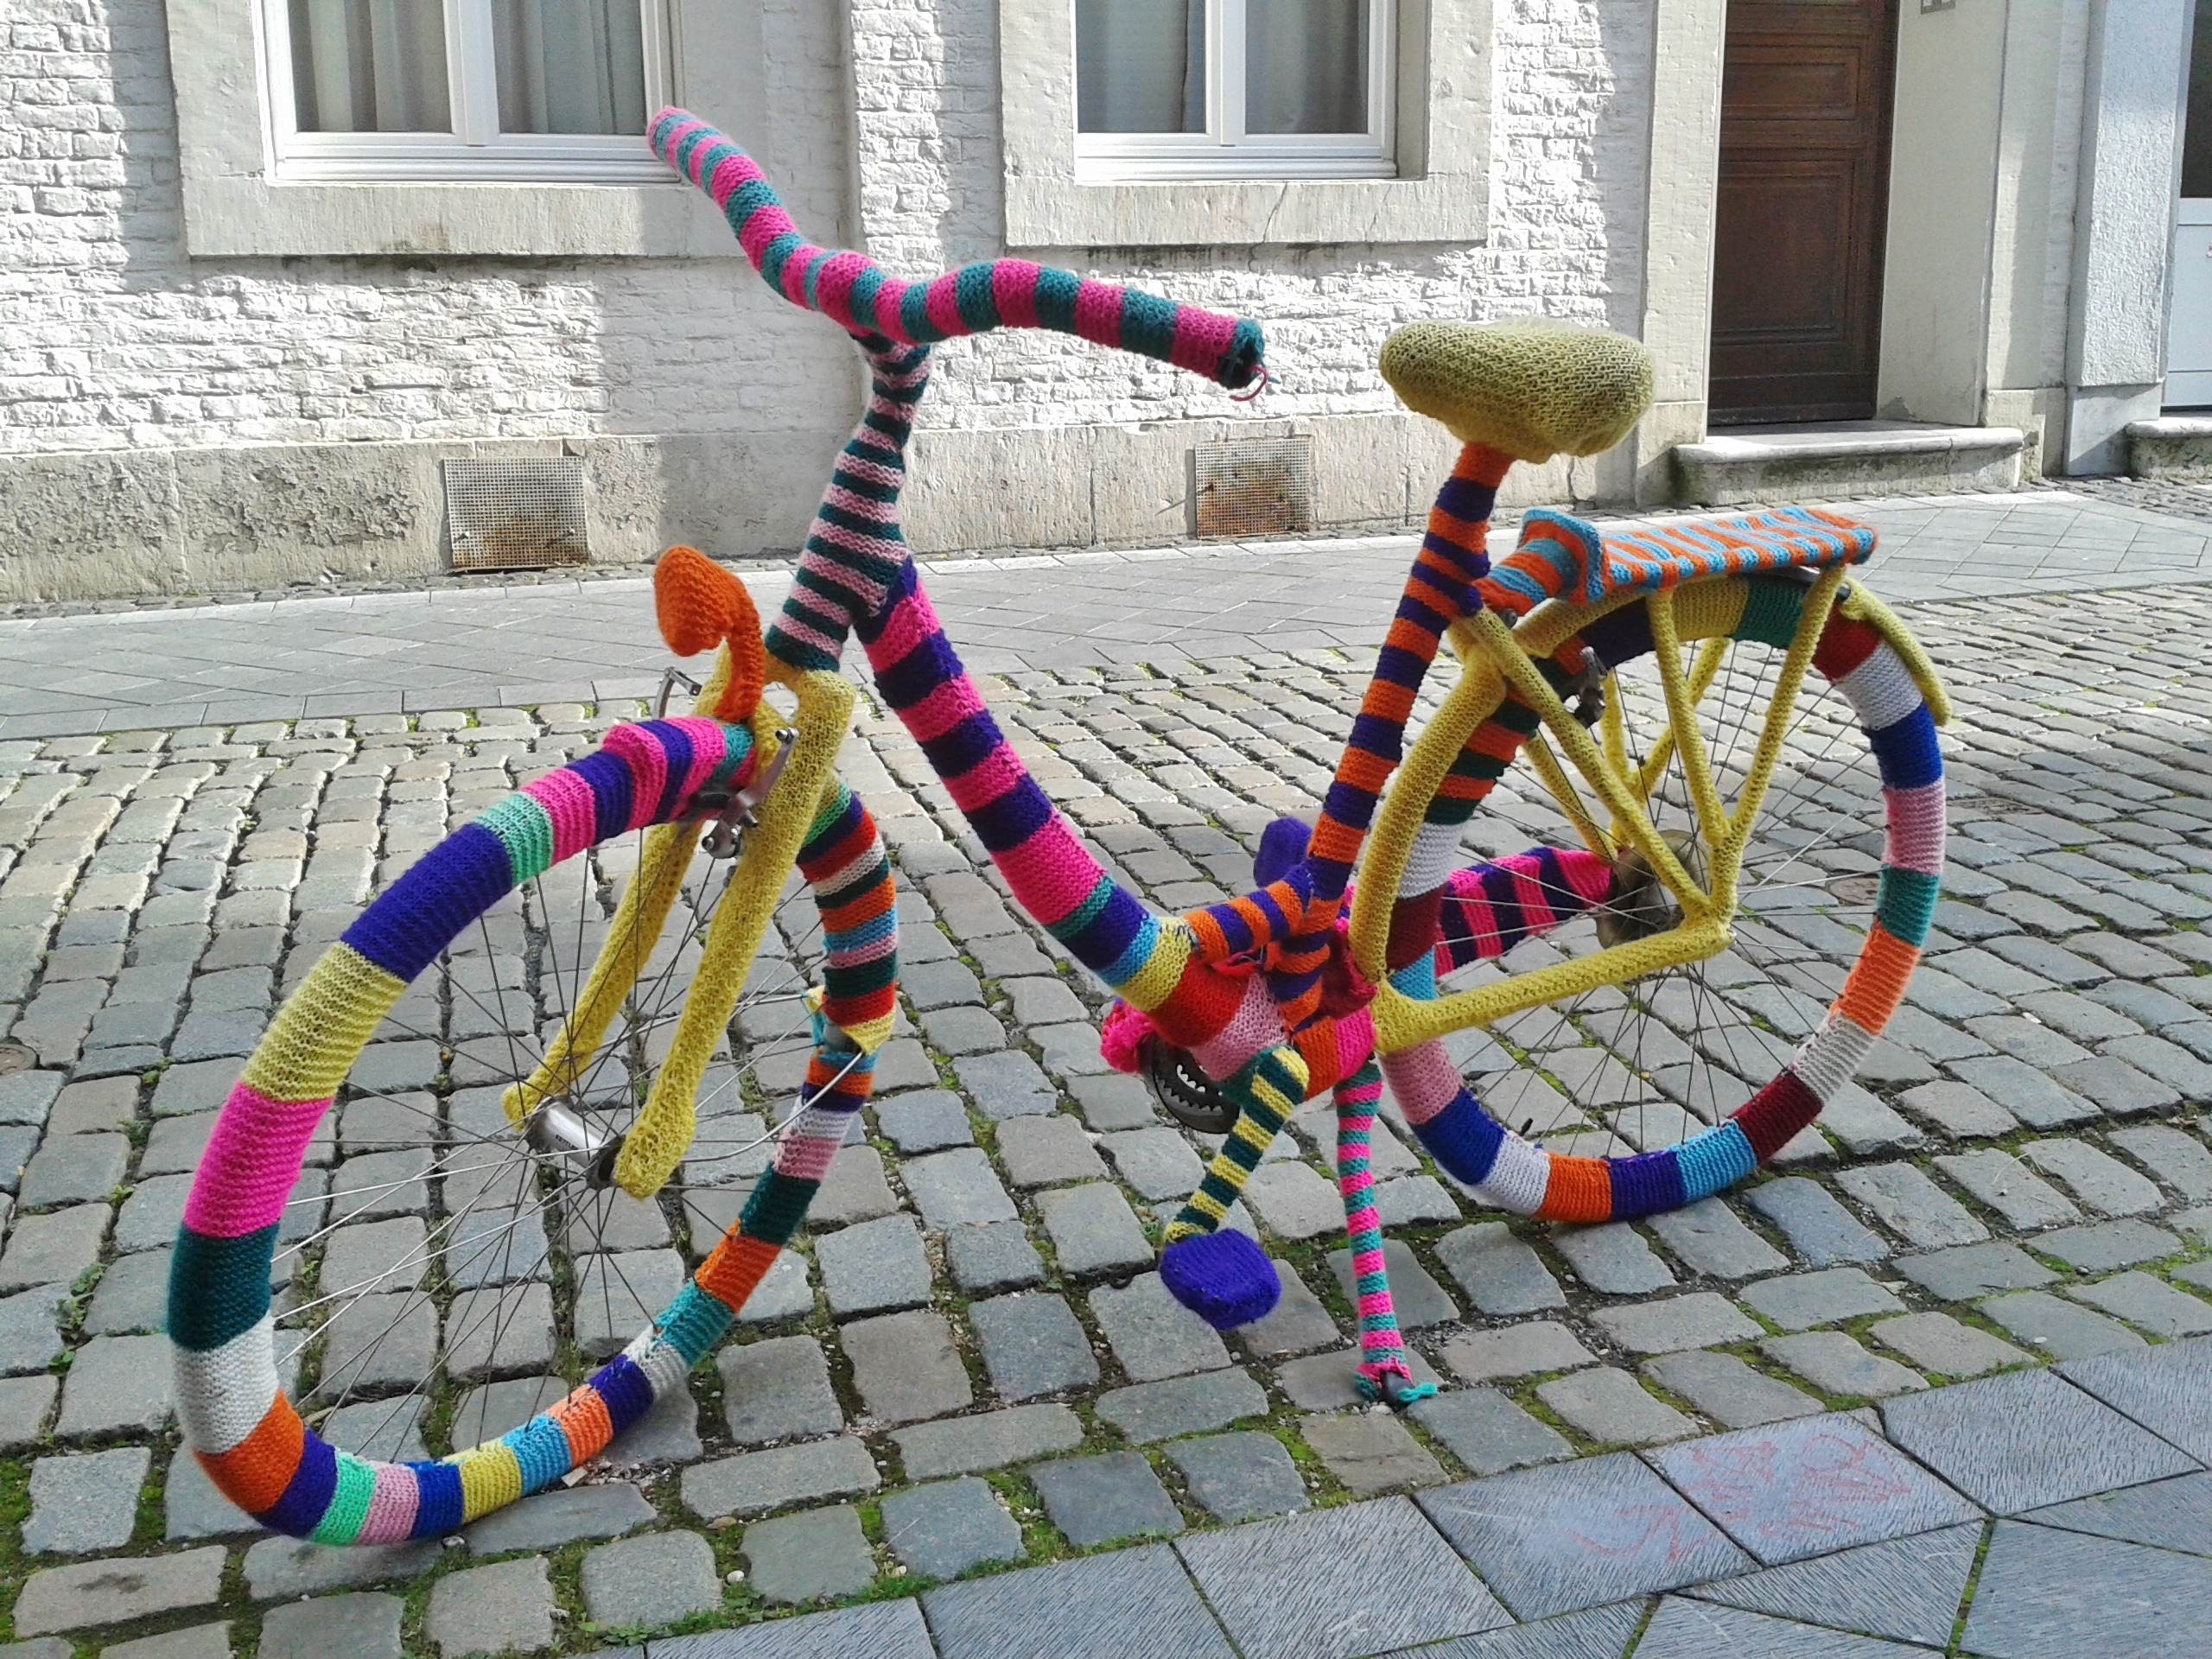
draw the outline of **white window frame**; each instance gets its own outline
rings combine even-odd
[[[1205,7],[1207,130],[1204,133],[1153,134],[1077,132],[1077,176],[1084,182],[1389,178],[1396,175],[1395,92],[1399,58],[1395,0],[1370,0],[1367,106],[1370,127],[1364,135],[1248,134],[1245,130],[1248,0],[1196,0]]]
[[[1070,0],[1001,0],[998,9],[1005,240],[1008,248],[1052,252],[1101,249],[1287,246],[1335,244],[1474,245],[1488,240],[1493,41],[1490,0],[1395,0],[1393,168],[1386,176],[1108,180],[1088,177],[1078,158],[1074,8]]]
[[[298,128],[289,0],[262,0],[263,74],[273,180],[279,182],[564,182],[610,184],[665,182],[669,175],[643,135],[503,133],[500,130],[491,0],[443,0],[449,106],[453,132],[304,132]],[[645,118],[676,99],[673,52],[667,0],[638,0],[642,22]]]

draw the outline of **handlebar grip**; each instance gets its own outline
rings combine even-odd
[[[901,344],[924,345],[1004,327],[1046,328],[1140,353],[1198,372],[1231,390],[1243,390],[1262,377],[1264,341],[1260,325],[1030,262],[1011,258],[970,264],[925,282],[901,282],[859,251],[827,250],[806,242],[753,160],[721,132],[684,110],[670,106],[657,113],[649,133],[655,152],[720,206],[749,260],[769,284],[792,303],[820,312],[855,334],[874,332]]]

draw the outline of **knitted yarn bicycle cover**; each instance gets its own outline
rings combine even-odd
[[[683,817],[697,793],[742,787],[754,770],[747,728],[700,717],[614,727],[600,750],[524,785],[435,847],[366,909],[280,1009],[219,1112],[187,1202],[172,1261],[168,1313],[177,1408],[187,1442],[219,1490],[267,1528],[327,1543],[378,1543],[437,1535],[544,1485],[598,1453],[683,1379],[729,1325],[790,1237],[868,1091],[874,1060],[828,1040],[814,1056],[791,1130],[736,1223],[657,1320],[564,1400],[505,1435],[443,1459],[387,1465],[335,1450],[304,1425],[279,1382],[269,1290],[277,1235],[308,1141],[371,1034],[405,988],[471,921],[521,883],[608,836]],[[880,938],[863,944],[859,964],[844,963],[836,932],[863,927],[862,912],[891,912],[891,879],[883,846],[857,798],[839,787],[814,821],[800,857],[818,893],[835,895],[828,1016],[865,1022],[889,999]]]
[[[765,681],[766,657],[758,612],[741,581],[694,548],[678,543],[666,550],[654,566],[653,581],[657,622],[664,640],[677,656],[689,658],[725,644],[729,649],[732,665],[728,684],[714,711],[715,717],[732,723],[747,721],[757,707]]]
[[[1640,343],[1617,334],[1531,319],[1485,325],[1445,321],[1415,323],[1399,328],[1386,340],[1380,356],[1380,372],[1408,407],[1439,420],[1459,438],[1523,461],[1540,463],[1556,454],[1593,455],[1623,439],[1649,404],[1655,385],[1650,358]]]

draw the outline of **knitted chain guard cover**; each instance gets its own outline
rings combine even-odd
[[[842,785],[831,788],[807,834],[799,861],[826,918],[823,1020],[796,1120],[737,1222],[655,1322],[564,1400],[513,1431],[444,1460],[387,1465],[335,1450],[304,1425],[277,1382],[269,1281],[279,1224],[312,1133],[372,1033],[409,983],[490,905],[549,868],[613,835],[684,818],[700,791],[740,789],[753,777],[753,740],[746,727],[698,717],[614,727],[599,751],[528,784],[437,845],[367,908],[280,1010],[221,1109],[189,1195],[172,1262],[168,1319],[184,1439],[220,1491],[268,1529],[327,1543],[378,1543],[436,1535],[544,1486],[598,1452],[673,1388],[723,1332],[791,1236],[870,1087],[874,1057],[846,1048],[835,1032],[887,1019],[895,996],[895,930],[888,860],[867,811]]]

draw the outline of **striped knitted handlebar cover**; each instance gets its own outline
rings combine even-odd
[[[1264,342],[1260,325],[1027,261],[1009,258],[972,264],[925,281],[906,282],[889,276],[861,252],[823,249],[805,240],[753,159],[716,129],[682,109],[669,107],[657,113],[649,134],[656,153],[720,206],[751,263],[770,285],[791,302],[823,313],[852,333],[878,334],[897,344],[925,345],[1002,327],[1042,328],[1138,353],[1200,373],[1234,391],[1261,378]]]

